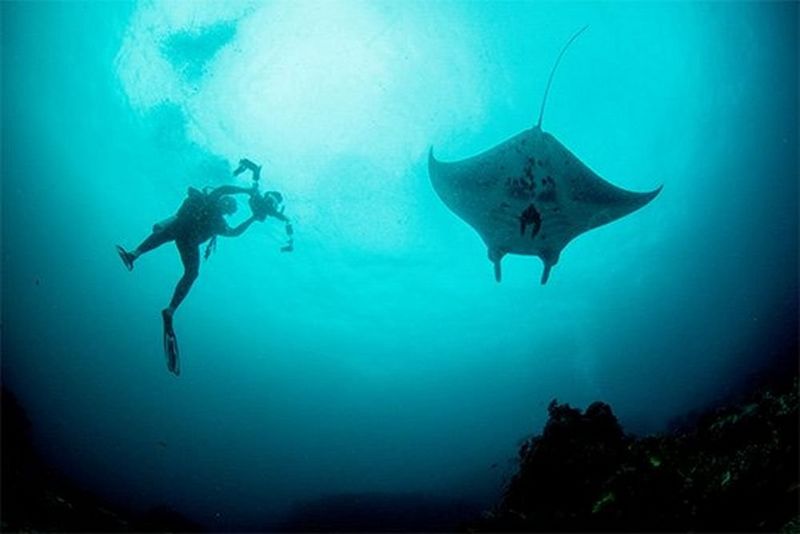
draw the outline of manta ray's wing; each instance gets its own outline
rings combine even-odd
[[[564,247],[577,236],[591,229],[618,219],[642,207],[655,197],[661,189],[646,193],[636,193],[619,188],[602,179],[552,136],[535,126],[476,156],[460,161],[447,163],[436,160],[431,149],[429,156],[429,173],[434,189],[447,207],[476,230],[487,246],[490,260],[494,263],[497,281],[501,278],[500,262],[506,253],[539,256],[545,264],[541,282],[546,283],[552,266],[556,264]]]

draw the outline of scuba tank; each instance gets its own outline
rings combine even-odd
[[[187,188],[187,196],[179,208],[177,213],[173,218],[179,221],[190,224],[196,224],[207,219],[210,214],[211,210],[215,209],[209,196],[210,188],[206,187],[201,190],[191,186]],[[216,235],[212,235],[204,251],[204,259],[208,260],[211,254],[216,249]]]
[[[203,215],[210,207],[207,192],[205,189],[201,191],[194,187],[189,186],[187,190],[187,195],[180,207],[177,213],[178,218],[184,219],[187,218],[196,219]]]

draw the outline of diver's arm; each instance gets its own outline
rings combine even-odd
[[[243,187],[231,185],[226,185],[220,186],[212,190],[209,194],[211,199],[217,199],[223,195],[240,194],[248,194],[253,195],[256,191],[256,183],[251,187]]]
[[[239,167],[232,173],[236,176],[247,170],[253,171],[253,180],[257,182],[260,178],[260,174],[261,166],[257,165],[252,161],[246,158],[242,158],[239,163]]]
[[[219,233],[226,237],[235,237],[239,236],[246,231],[249,226],[256,220],[255,216],[252,216],[234,228],[230,228],[226,223],[224,230]]]
[[[290,220],[281,212],[279,212],[275,210],[269,210],[271,211],[267,214],[285,223],[290,223]]]

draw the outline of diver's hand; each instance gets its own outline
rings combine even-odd
[[[239,167],[232,173],[236,176],[247,170],[251,170],[254,174],[253,173],[253,177],[255,181],[259,180],[260,176],[261,166],[257,165],[252,161],[246,158],[244,158],[239,160]]]
[[[239,167],[233,171],[233,176],[237,176],[243,172],[247,169],[247,164],[246,166],[247,159],[243,159],[239,161]]]

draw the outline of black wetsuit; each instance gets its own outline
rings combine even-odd
[[[236,193],[249,193],[250,190],[233,186],[222,186],[204,196],[201,202],[189,207],[184,204],[176,215],[153,226],[153,232],[137,248],[140,255],[171,241],[175,241],[184,268],[184,272],[175,289],[170,304],[171,309],[176,309],[185,298],[199,273],[200,257],[200,245],[217,235],[230,234],[230,229],[222,214],[218,199],[224,195]]]

